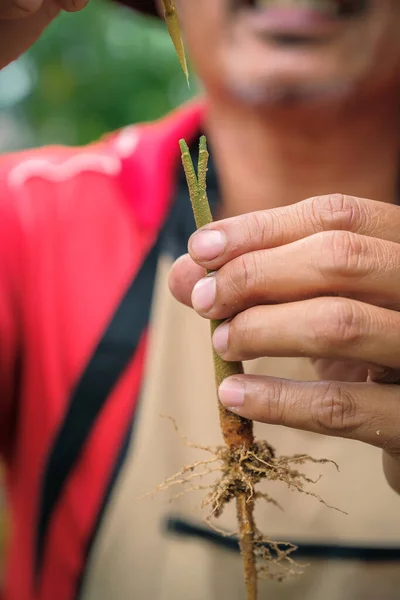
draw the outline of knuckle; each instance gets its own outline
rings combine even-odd
[[[257,345],[258,339],[257,331],[254,327],[255,317],[257,320],[257,315],[254,315],[254,309],[240,312],[231,322],[229,332],[229,356],[239,360],[245,360],[253,358],[257,351],[258,343]]]
[[[245,221],[247,225],[245,235],[250,244],[255,240],[253,239],[259,239],[262,247],[266,239],[266,216],[265,211],[258,211],[252,213],[248,215],[248,219]]]
[[[247,214],[249,215],[246,221],[245,238],[249,243],[250,245],[254,245],[254,240],[257,240],[258,247],[263,248],[269,248],[271,245],[271,240],[274,239],[274,245],[280,245],[283,238],[282,219],[279,219],[274,210],[262,210]]]
[[[242,300],[250,293],[257,295],[260,290],[263,286],[263,270],[260,263],[260,254],[257,252],[251,252],[240,256],[232,261],[227,283],[228,288],[235,296],[239,296],[236,302],[244,301]]]
[[[234,296],[238,296],[239,300],[243,298],[246,289],[249,283],[252,279],[251,267],[249,259],[247,255],[241,255],[231,263],[226,282],[227,288]]]
[[[337,193],[333,194],[315,197],[310,199],[310,211],[313,219],[321,231],[336,230],[358,231],[362,224],[363,216],[358,198]]]
[[[328,298],[323,301],[319,301],[316,307],[313,302],[311,318],[312,324],[310,331],[314,341],[320,348],[339,347],[355,345],[365,336],[365,320],[364,315],[358,304],[346,298],[339,298]]]
[[[311,405],[312,417],[320,429],[330,434],[339,433],[343,435],[350,433],[360,425],[357,416],[357,409],[355,400],[349,392],[337,382],[328,382],[319,387],[320,394]]]
[[[326,277],[330,278],[364,276],[368,271],[365,259],[365,245],[362,236],[346,231],[335,230],[318,234],[319,240],[319,249],[317,253],[318,267],[321,273]]]
[[[228,350],[230,356],[234,355],[235,357],[238,353],[240,348],[242,351],[244,346],[246,347],[251,337],[250,329],[248,321],[248,316],[245,311],[242,313],[240,313],[232,319],[229,328],[229,346]]]
[[[287,421],[287,392],[282,380],[278,379],[270,379],[268,383],[267,392],[264,388],[264,394],[260,393],[261,401],[261,409],[265,417],[264,421],[278,425],[284,425]]]

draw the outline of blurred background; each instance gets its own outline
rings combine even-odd
[[[158,20],[144,17],[116,4],[94,0],[82,12],[75,14],[64,13],[53,23],[40,40],[27,54],[0,72],[0,153],[49,144],[81,145],[94,140],[105,133],[135,122],[156,119],[197,93],[194,79],[189,90],[164,24]],[[8,533],[8,522],[0,487],[0,589],[4,549]]]
[[[157,118],[186,100],[196,91],[194,84],[189,91],[163,22],[144,17],[118,5],[94,0],[79,14],[62,14],[29,53],[0,72],[0,152],[47,144],[81,145],[92,141],[104,133],[130,123]]]

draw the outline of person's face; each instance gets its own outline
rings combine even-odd
[[[209,92],[229,94],[239,100],[260,105],[275,101],[305,99],[312,97],[348,94],[351,89],[378,89],[388,85],[400,87],[400,0],[176,0],[188,50],[196,70]]]

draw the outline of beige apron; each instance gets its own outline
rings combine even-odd
[[[229,600],[242,600],[244,596],[240,555],[197,537],[178,537],[164,532],[163,525],[168,515],[175,515],[189,524],[204,525],[200,504],[205,492],[193,492],[171,502],[180,487],[174,487],[143,500],[138,499],[185,465],[206,458],[205,453],[186,446],[164,414],[175,419],[180,431],[190,442],[211,446],[221,444],[211,357],[208,323],[172,299],[167,288],[168,260],[162,259],[159,269],[152,321],[152,335],[145,388],[129,454],[109,505],[91,557],[83,594],[84,600]],[[281,483],[265,483],[263,488],[280,503],[285,511],[266,503],[258,506],[257,519],[261,530],[272,539],[344,544],[400,547],[400,498],[387,485],[381,468],[381,453],[378,449],[356,442],[290,430],[283,427],[256,425],[257,436],[269,440],[279,454],[307,453],[313,456],[334,459],[340,466],[340,474],[331,466],[314,465],[306,471],[312,476],[323,473],[323,477],[312,489],[329,503],[347,511],[346,515],[328,508],[310,496],[291,491]],[[259,600],[400,600],[400,563],[359,563],[355,561],[313,561],[302,575],[282,582],[261,582]],[[264,359],[247,364],[246,371],[302,380],[317,379],[312,367],[307,359]],[[235,529],[233,507],[218,522],[218,526],[231,532]]]

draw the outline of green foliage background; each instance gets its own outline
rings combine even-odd
[[[63,13],[49,28],[37,44],[23,57],[0,73],[0,102],[2,139],[0,135],[0,150],[53,143],[84,144],[109,131],[129,123],[154,119],[186,100],[195,92],[195,86],[189,91],[164,24],[156,19],[147,18],[114,4],[94,0],[79,14]]]

